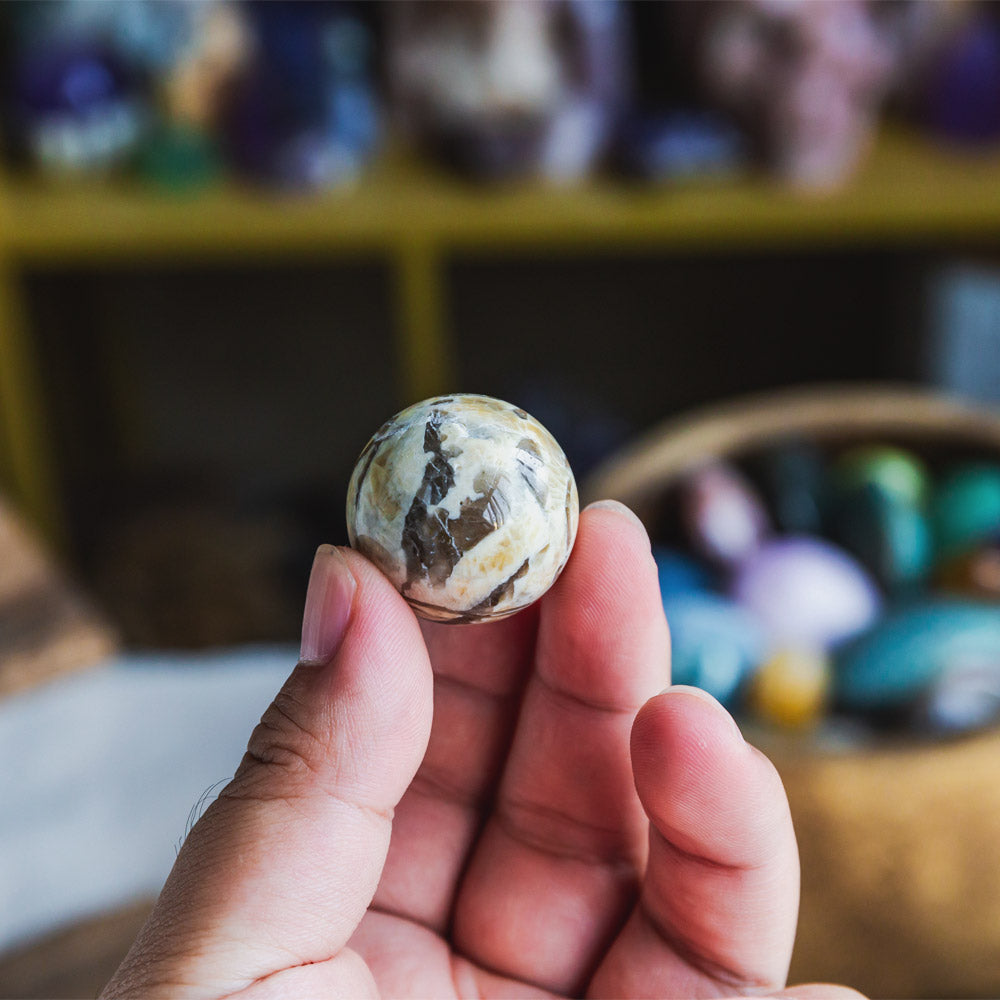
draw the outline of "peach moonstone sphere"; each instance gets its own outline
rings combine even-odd
[[[506,402],[482,395],[453,395],[430,398],[393,416],[368,442],[352,473],[347,500],[347,526],[351,545],[379,566],[420,616],[434,621],[468,623],[500,619],[528,606],[548,590],[566,564],[576,536],[579,511],[577,487],[567,459],[552,435],[525,411]]]

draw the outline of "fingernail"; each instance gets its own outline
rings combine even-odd
[[[738,724],[732,715],[717,699],[704,689],[691,685],[674,684],[664,689],[660,694],[678,694],[696,698],[703,703],[711,705],[714,711],[725,715],[735,733],[742,742],[743,736]]]
[[[300,661],[321,664],[328,662],[336,653],[342,641],[350,616],[356,586],[356,581],[343,556],[334,546],[323,544],[317,551],[311,571],[304,608]]]
[[[638,516],[628,507],[624,504],[616,500],[610,499],[605,499],[591,502],[584,510],[606,510],[613,511],[630,519],[641,526],[645,528]]]

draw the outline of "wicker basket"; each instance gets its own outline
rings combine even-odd
[[[804,738],[761,736],[761,743],[785,781],[798,837],[803,873],[799,928],[790,979],[843,981],[875,997],[1000,997],[1000,730],[947,743],[915,742],[831,753]],[[1000,457],[1000,415],[910,387],[814,387],[739,401],[664,424],[595,472],[582,489],[585,498],[613,497],[628,504],[652,526],[660,497],[679,474],[710,457],[734,457],[793,433],[830,444],[855,440],[889,440],[922,449],[991,452]]]

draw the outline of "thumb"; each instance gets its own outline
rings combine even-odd
[[[104,996],[207,997],[234,993],[288,970],[322,977],[324,992],[340,984],[344,994],[369,993],[370,979],[359,958],[343,949],[373,897],[386,858],[393,811],[420,763],[429,737],[432,706],[432,677],[428,656],[414,615],[388,581],[366,560],[353,551],[320,546],[309,582],[304,618],[302,658],[253,733],[237,775],[191,831],[148,922]]]

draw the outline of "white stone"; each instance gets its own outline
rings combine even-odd
[[[421,616],[435,621],[474,622],[501,619],[531,604],[549,589],[565,565],[575,540],[579,511],[577,487],[566,457],[552,435],[526,412],[506,402],[481,395],[438,396],[409,407],[389,420],[366,445],[351,476],[347,505],[347,524],[350,544],[377,564]]]

